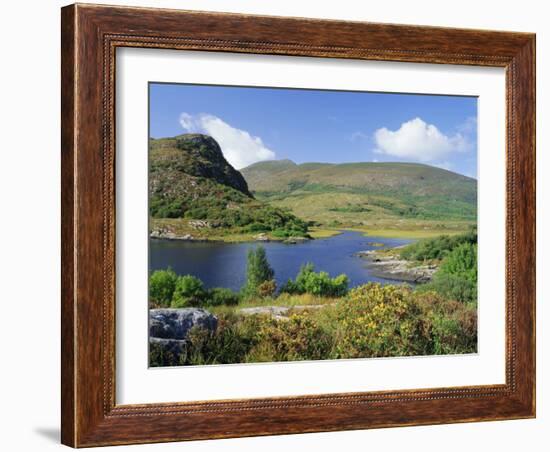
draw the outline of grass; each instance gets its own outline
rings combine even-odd
[[[329,238],[335,236],[336,236],[342,233],[341,230],[337,229],[326,228],[318,227],[310,227],[309,230],[309,234],[312,238],[316,239],[323,238]]]
[[[351,230],[356,230],[364,233],[363,235],[367,237],[401,238],[408,239],[419,239],[436,237],[442,234],[455,235],[465,232],[465,230],[457,230],[451,231],[447,230],[443,231],[435,229],[431,230],[419,229],[371,229],[355,228]]]
[[[297,306],[324,305],[331,305],[340,299],[338,298],[316,296],[309,294],[299,294],[293,295],[284,293],[274,297],[267,297],[241,301],[238,305],[232,306],[228,306],[224,305],[208,307],[207,309],[214,314],[225,314],[247,308],[274,306],[292,307]]]
[[[372,221],[373,219],[388,218],[418,221],[426,220],[431,221],[448,221],[475,220],[475,204],[433,196],[427,197],[390,192],[384,193],[367,193],[349,188],[345,189],[336,189],[328,190],[308,191],[301,189],[284,193],[256,193],[257,198],[274,206],[290,210],[301,218],[327,224],[333,221],[339,221],[343,223]]]
[[[329,238],[341,234],[342,230],[347,230],[361,232],[367,237],[418,239],[435,237],[443,234],[448,235],[454,235],[466,232],[474,223],[469,222],[413,220],[407,219],[382,218],[372,220],[366,225],[347,223],[332,227],[326,226],[309,227],[309,235],[314,239]],[[237,228],[196,228],[190,226],[187,219],[151,219],[151,226],[153,230],[161,228],[169,230],[181,237],[189,233],[195,240],[221,241],[229,243],[254,242],[259,233],[242,232]],[[274,236],[268,232],[263,234],[271,241],[284,241],[284,238]]]

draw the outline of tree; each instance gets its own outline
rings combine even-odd
[[[206,294],[203,284],[201,280],[191,275],[185,275],[178,278],[175,287],[171,304],[171,307],[176,308],[180,308],[192,306],[200,306],[204,299]]]
[[[166,307],[170,305],[178,278],[175,272],[170,267],[166,270],[158,270],[153,272],[150,277],[149,284],[149,295],[151,302],[152,302],[160,306]]]
[[[269,264],[264,247],[259,246],[255,249],[249,249],[247,257],[247,277],[245,285],[243,287],[243,293],[246,297],[250,297],[259,295],[259,287],[265,282],[274,280],[274,271]]]

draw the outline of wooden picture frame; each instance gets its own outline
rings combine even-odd
[[[75,4],[62,8],[62,425],[62,443],[76,447],[344,430],[412,425],[527,418],[535,417],[535,38],[534,34],[366,23]],[[115,183],[115,50],[119,47],[134,47],[338,58],[501,67],[506,69],[506,377],[506,384],[499,385],[232,400],[118,406],[115,402]]]

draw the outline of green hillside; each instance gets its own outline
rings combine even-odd
[[[439,168],[414,163],[348,163],[342,164],[312,163],[296,164],[288,160],[257,163],[241,170],[251,192],[258,198],[276,206],[288,208],[305,219],[315,221],[324,226],[347,226],[385,228],[398,222],[412,229],[433,229],[436,225],[442,229],[464,230],[466,224],[475,222],[477,214],[477,180]]]
[[[248,240],[261,233],[272,239],[306,236],[311,232],[316,237],[334,234],[338,229],[347,228],[356,229],[379,235],[407,235],[413,237],[464,231],[476,220],[477,180],[427,165],[408,163],[348,163],[344,164],[312,163],[297,164],[289,160],[259,162],[238,172],[227,162],[217,142],[211,137],[199,134],[184,134],[175,137],[150,140],[149,203],[152,235],[160,237],[188,236],[195,239]]]
[[[211,137],[199,134],[184,134],[171,138],[151,139],[149,149],[149,210],[153,235],[164,237],[174,237],[188,235],[196,239],[219,239],[263,233],[267,233],[281,238],[307,235],[307,225],[286,209],[271,206],[262,201],[256,200],[250,192],[244,177],[227,162],[217,142]]]

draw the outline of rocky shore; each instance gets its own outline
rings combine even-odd
[[[395,253],[388,253],[387,251],[373,250],[361,251],[356,254],[368,261],[368,266],[374,276],[385,279],[415,283],[426,283],[430,281],[437,270],[437,266],[431,264],[427,265],[423,264],[418,265],[406,260],[402,259]]]
[[[172,240],[191,241],[201,242],[216,241],[222,242],[225,240],[219,239],[214,239],[203,237],[198,237],[191,234],[192,233],[179,234],[168,228],[158,227],[150,231],[150,237],[156,239]],[[259,233],[249,238],[247,241],[266,242],[274,241],[289,244],[302,243],[312,239],[306,237],[273,238],[264,233]]]

